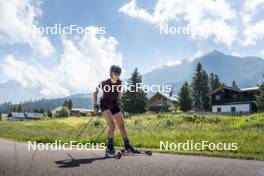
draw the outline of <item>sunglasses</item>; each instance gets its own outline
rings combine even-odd
[[[113,75],[118,76],[119,76],[121,75],[117,73],[113,73]]]

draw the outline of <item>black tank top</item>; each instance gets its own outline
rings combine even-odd
[[[118,79],[116,83],[112,83],[110,78],[106,80],[101,82],[102,83],[98,86],[103,90],[103,99],[107,101],[117,101],[118,99],[118,95],[121,91],[122,93],[122,81]]]

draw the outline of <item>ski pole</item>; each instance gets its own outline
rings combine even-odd
[[[94,115],[90,118],[82,129],[75,138],[75,141],[79,139],[79,138],[83,133],[86,129],[90,123],[92,121],[93,117],[100,115],[100,113],[98,113]]]

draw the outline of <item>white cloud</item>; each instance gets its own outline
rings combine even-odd
[[[243,5],[246,11],[249,12],[253,12],[258,8],[256,7],[260,6],[264,4],[264,0],[245,0],[244,5]]]
[[[11,44],[18,43],[27,44],[37,53],[47,57],[51,55],[55,50],[50,42],[47,37],[41,35],[37,33],[34,29],[36,29],[37,25],[36,17],[41,16],[41,10],[39,7],[41,3],[40,1],[22,0],[11,0],[7,1],[3,0],[0,0],[0,43],[4,43]]]
[[[257,41],[264,39],[264,34],[263,30],[264,24],[264,20],[260,20],[255,22],[253,22],[255,15],[259,14],[264,5],[264,0],[245,0],[243,5],[242,8],[240,15],[241,16],[244,27],[244,33],[243,31],[244,38],[241,42],[242,46],[256,45]]]
[[[197,51],[197,52],[190,56],[187,61],[190,62],[191,62],[196,59],[199,58],[205,54],[205,52],[199,51]]]
[[[123,6],[119,9],[119,12],[122,12],[129,15],[133,17],[136,17],[148,22],[153,23],[157,23],[159,22],[157,18],[154,17],[150,14],[144,9],[140,9],[136,6],[136,2],[135,0],[131,0],[131,1]]]
[[[53,74],[55,72],[45,68],[40,65],[32,65],[14,57],[13,55],[6,55],[3,59],[0,65],[0,67],[9,80],[15,80],[21,84],[23,89],[24,88],[40,88],[40,94],[44,95],[48,97],[56,97],[69,94],[69,91],[62,86],[56,79],[57,75]]]
[[[106,78],[108,76],[109,70],[110,65],[116,64],[122,66],[122,55],[115,49],[118,42],[112,37],[107,38],[103,37],[98,37],[94,35],[85,35],[75,44],[72,40],[63,39],[64,53],[61,57],[61,61],[57,69],[59,73],[61,73],[60,81],[72,91],[90,91],[94,90],[96,83],[101,80]]]
[[[178,65],[182,63],[182,61],[178,59],[173,59],[169,57],[168,57],[165,65],[172,66]]]
[[[107,78],[109,71],[109,65],[116,64],[122,66],[122,55],[116,51],[116,45],[119,43],[112,37],[105,38],[107,37],[92,35],[85,35],[78,40],[62,39],[64,50],[63,54],[61,55],[59,64],[51,68],[46,68],[40,65],[28,63],[11,55],[4,57],[0,66],[4,73],[9,79],[15,80],[22,84],[23,87],[40,87],[40,91],[43,96],[50,97],[58,97],[76,93],[93,91],[98,82]]]
[[[253,25],[252,23],[252,25],[248,25],[245,29],[244,31],[245,39],[243,42],[243,45],[247,46],[250,45],[256,45],[256,42],[259,40],[263,40],[264,38],[264,20],[263,20],[261,21],[260,21]]]
[[[193,34],[192,38],[201,37],[207,39],[211,36],[215,36],[215,41],[231,46],[236,39],[236,33],[233,32],[233,29],[230,23],[236,16],[235,12],[226,1],[222,0],[197,0],[190,3],[189,1],[175,0],[168,1],[166,0],[159,0],[155,6],[153,13],[149,13],[146,9],[142,9],[138,8],[136,4],[136,0],[132,0],[120,8],[119,11],[129,16],[143,20],[143,21],[158,25],[168,24],[170,22],[175,22],[182,23],[186,22],[193,27],[201,29],[206,29],[210,33],[214,33],[209,35],[207,34],[199,34],[195,36]]]
[[[241,57],[241,54],[240,53],[232,52],[231,54],[232,56]]]
[[[241,9],[240,16],[242,20],[244,26],[247,26],[251,24],[249,23],[251,23],[254,16],[255,15],[260,11],[258,10],[262,8],[260,7],[264,5],[264,0],[245,0],[243,4]]]

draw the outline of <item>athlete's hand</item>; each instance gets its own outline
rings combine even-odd
[[[122,110],[124,107],[123,103],[120,101],[118,103],[119,108]]]
[[[96,108],[94,108],[94,113],[95,115],[98,114],[98,109]]]
[[[94,110],[93,108],[94,112],[94,115],[97,115],[98,113],[98,107],[99,109],[98,105],[94,105]]]

